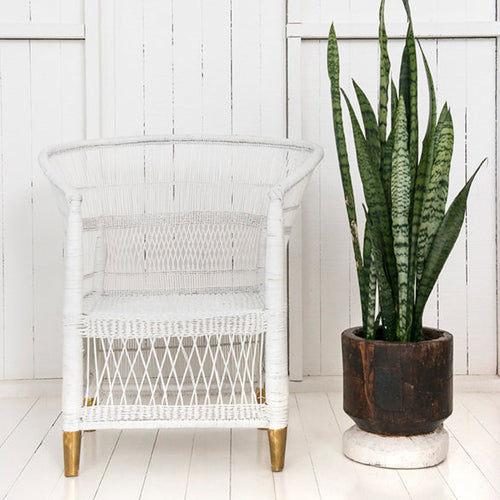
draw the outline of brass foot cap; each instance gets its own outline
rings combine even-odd
[[[64,471],[65,477],[73,477],[78,476],[79,472],[80,451],[82,431],[75,431],[73,432],[63,432],[64,465]]]
[[[271,470],[274,472],[279,472],[283,470],[284,466],[285,454],[286,447],[287,427],[280,429],[268,429],[268,435],[270,448],[271,462]]]

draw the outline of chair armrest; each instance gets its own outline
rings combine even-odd
[[[323,149],[317,145],[312,145],[312,154],[304,164],[290,175],[283,178],[272,188],[269,195],[272,200],[277,198],[282,199],[286,193],[310,176],[324,155]]]
[[[52,168],[49,160],[49,156],[53,149],[50,147],[41,151],[38,157],[39,163],[42,170],[53,185],[64,197],[69,205],[71,201],[82,201],[82,194],[74,187],[65,182],[65,180],[58,175],[56,171]]]

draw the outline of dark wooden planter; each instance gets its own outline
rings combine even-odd
[[[415,435],[433,432],[452,412],[452,377],[453,343],[452,334],[439,330],[424,328],[425,341],[415,343],[407,343],[367,340],[361,337],[362,327],[346,330],[342,334],[344,409],[360,428],[366,431],[383,435]]]

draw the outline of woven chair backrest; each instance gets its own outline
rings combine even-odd
[[[63,181],[83,194],[82,210],[84,234],[84,264],[85,286],[87,293],[95,291],[107,294],[156,293],[190,293],[236,291],[257,291],[262,288],[263,279],[266,220],[271,188],[302,165],[311,153],[309,149],[273,144],[224,141],[166,141],[128,142],[64,149],[50,156],[51,166]],[[290,190],[285,201],[285,222],[288,227],[299,204],[305,186],[299,185]]]

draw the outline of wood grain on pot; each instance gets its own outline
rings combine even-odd
[[[432,432],[452,413],[452,394],[453,338],[449,333],[439,330],[424,328],[425,341],[416,343],[403,343],[374,340],[370,341],[361,337],[362,332],[361,328],[352,328],[342,333],[342,347],[344,378],[344,409],[361,429],[383,435],[414,435]]]

